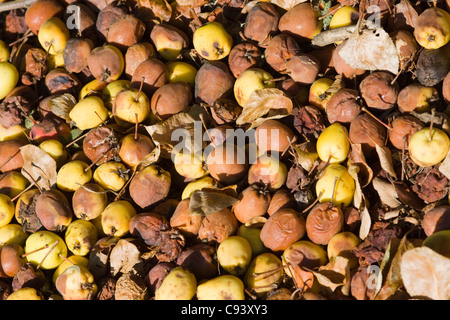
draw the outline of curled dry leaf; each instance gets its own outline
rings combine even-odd
[[[56,161],[46,152],[40,148],[31,144],[20,147],[20,152],[24,162],[23,166],[21,170],[22,175],[26,178],[32,183],[36,182],[36,185],[43,190],[50,190],[56,183],[57,172],[57,168]]]
[[[450,300],[450,259],[437,253],[428,247],[419,247],[406,251],[401,258],[401,275],[403,283],[409,295],[413,297],[424,297],[436,300]]]
[[[405,235],[400,241],[396,238],[391,239],[391,241],[386,251],[380,266],[379,279],[378,278],[375,300],[383,300],[387,299],[395,293],[403,284],[401,276],[401,269],[400,271],[402,256],[405,252],[414,248],[414,245],[409,241]]]
[[[156,163],[159,161],[161,154],[161,147],[159,144],[155,146],[155,148],[140,161],[136,168],[136,172],[137,172],[148,166]]]
[[[89,255],[88,268],[95,278],[100,278],[106,274],[108,270],[109,266],[109,257],[111,251],[120,239],[116,237],[106,237],[98,240],[92,249]]]
[[[284,92],[276,88],[266,88],[257,90],[252,93],[244,106],[242,111],[236,121],[236,125],[241,125],[250,124],[250,129],[256,127],[268,119],[278,119],[290,115],[293,109],[293,102]]]
[[[111,251],[110,256],[110,267],[111,275],[114,276],[118,274],[119,272],[124,273],[128,273],[134,271],[136,265],[142,262],[140,251],[138,249],[135,244],[125,239],[120,239]]]
[[[360,211],[360,217],[361,221],[359,233],[359,238],[363,240],[367,237],[371,229],[372,221],[368,208],[366,204],[365,203],[363,207]]]
[[[196,133],[202,135],[202,124],[201,117],[204,120],[206,125],[210,125],[211,118],[204,108],[198,105],[193,105],[188,112],[178,113],[161,122],[145,127],[156,146],[160,145],[161,157],[170,158],[171,152],[175,145],[185,147],[191,151],[201,150],[202,146],[198,144],[203,141],[202,136],[199,138],[190,139],[190,137],[196,137]]]
[[[342,256],[337,256],[331,258],[327,265],[320,267],[318,271],[310,270],[314,275],[319,283],[324,287],[328,288],[333,292],[340,287],[343,294],[349,296],[351,275],[350,272],[350,260]]]
[[[63,93],[65,94],[58,95],[50,99],[48,103],[49,107],[49,110],[55,115],[63,119],[68,123],[72,122],[71,121],[71,117],[70,119],[69,114],[70,112],[77,102],[76,98],[71,94],[69,93]]]
[[[349,154],[349,160],[355,165],[359,166],[358,176],[360,180],[361,188],[363,188],[369,185],[373,178],[373,171],[371,167],[367,164],[366,159],[363,153],[361,144],[353,144],[352,142]]]
[[[376,145],[376,151],[378,155],[382,169],[384,170],[391,176],[395,179],[397,179],[397,177],[393,164],[392,155],[390,149],[385,146]]]
[[[312,170],[314,167],[318,165],[318,156],[317,152],[310,152],[306,150],[300,145],[295,144],[297,145],[293,145],[293,147],[296,152],[295,158],[297,162],[302,168],[308,172]]]
[[[367,70],[371,71],[378,70],[383,70],[392,72],[393,74],[397,74],[399,70],[399,59],[395,45],[387,32],[383,28],[375,26],[375,24],[368,21],[363,20],[359,32],[356,30],[347,40],[339,52],[339,54],[344,61],[354,69]]]
[[[393,209],[397,208],[402,205],[398,198],[395,186],[391,183],[380,178],[374,178],[372,182],[374,188],[377,192],[380,198],[383,203],[384,204]]]
[[[199,214],[203,216],[216,212],[228,207],[232,206],[237,200],[236,198],[231,196],[226,192],[222,190],[207,190],[203,189],[194,191],[190,197],[189,208],[191,214]]]
[[[447,154],[447,155],[443,161],[439,164],[438,169],[446,178],[450,179],[450,150]]]

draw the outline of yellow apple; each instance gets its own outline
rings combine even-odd
[[[183,82],[188,84],[194,87],[195,83],[195,77],[197,73],[197,69],[192,65],[186,62],[180,61],[174,61],[166,64],[168,72],[169,82]]]
[[[103,188],[107,190],[120,191],[125,184],[129,178],[128,170],[123,163],[112,161],[108,161],[100,165],[95,169],[93,177],[94,182],[101,186]]]
[[[318,139],[316,145],[316,150],[319,157],[322,161],[332,163],[340,163],[344,161],[347,157],[350,149],[350,144],[348,138],[348,132],[346,127],[339,123],[335,122],[323,130]]]
[[[196,30],[193,35],[193,45],[198,54],[204,58],[208,60],[220,60],[226,57],[230,52],[233,44],[233,40],[231,36],[223,26],[221,23],[213,21],[215,22],[210,22]]]
[[[147,119],[149,115],[151,110],[150,103],[148,96],[143,92],[135,88],[129,88],[131,89],[124,90],[120,92],[116,95],[113,110],[113,114],[119,119],[126,122],[131,123],[140,123]]]
[[[330,22],[329,29],[334,29],[336,28],[348,26],[356,23],[359,13],[358,9],[356,7],[348,6],[344,6],[340,8],[333,14],[333,15]]]
[[[22,246],[24,246],[27,238],[28,238],[28,233],[26,233],[23,229],[21,225],[15,223],[11,223],[1,227],[0,228],[0,246],[11,244],[16,244]]]
[[[197,281],[193,273],[188,270],[181,267],[182,266],[177,266],[169,272],[169,273],[164,279],[160,286],[155,293],[155,300],[191,300],[195,295],[197,285]]]
[[[450,40],[450,14],[443,9],[436,7],[432,7],[423,11],[416,20],[414,27],[414,35],[418,44],[427,49],[437,49],[447,44]]]
[[[36,266],[39,265],[42,269],[47,270],[55,269],[63,262],[65,257],[67,257],[67,247],[63,239],[54,232],[46,231],[37,231],[29,236],[26,241],[24,248],[28,262]]]
[[[44,299],[41,293],[36,290],[35,288],[27,287],[23,287],[11,293],[7,298],[7,300],[44,300]]]
[[[330,88],[334,81],[329,78],[319,78],[312,83],[310,87],[309,92],[308,100],[311,105],[319,108],[325,111],[327,103],[333,94],[324,94]]]
[[[209,172],[205,169],[203,155],[198,153],[177,152],[173,155],[173,159],[174,166],[177,172],[182,176],[189,179],[198,179],[205,176]]]
[[[79,101],[80,101],[94,92],[100,92],[105,89],[108,84],[106,81],[98,80],[99,79],[94,79],[86,84],[82,87],[79,93],[79,98],[78,96]]]
[[[15,210],[15,206],[11,199],[8,195],[4,194],[0,194],[0,228],[10,223],[14,216]]]
[[[276,84],[274,81],[269,81],[273,79],[273,77],[270,73],[260,68],[250,68],[241,73],[241,75],[236,79],[233,90],[236,100],[240,106],[244,106],[250,96],[254,91],[266,88],[275,88]]]
[[[183,201],[185,199],[190,198],[190,197],[194,191],[200,190],[204,188],[214,188],[216,184],[213,178],[209,176],[206,176],[191,182],[189,182],[183,190],[181,197]]]
[[[409,154],[414,163],[422,167],[428,167],[433,166],[441,162],[446,156],[450,148],[450,140],[447,134],[443,130],[433,127],[430,131],[430,127],[426,127],[414,133],[414,134],[411,138],[408,146]]]
[[[352,202],[355,189],[355,182],[348,172],[347,168],[339,164],[334,163],[328,165],[316,183],[316,196],[319,197],[319,202],[331,202],[337,206],[342,205],[345,207],[349,206]]]
[[[50,54],[54,54],[63,53],[65,47],[67,42],[70,37],[70,33],[67,27],[63,21],[58,17],[54,16],[46,20],[41,26],[38,33],[38,40],[42,47]]]
[[[0,87],[0,100],[4,99],[15,87],[17,85],[19,78],[19,74],[17,68],[12,64],[6,61],[1,61],[0,64],[0,80],[1,78]]]
[[[230,236],[221,242],[217,250],[217,257],[219,264],[224,270],[230,274],[238,276],[243,275],[246,271],[251,261],[252,257],[252,252],[251,247],[249,243],[244,237],[238,236]]]
[[[59,140],[53,139],[48,139],[50,140],[46,140],[39,144],[39,147],[52,157],[56,162],[57,163],[57,167],[60,168],[66,162],[68,158],[68,154],[64,146]]]
[[[59,170],[57,174],[56,184],[60,190],[68,192],[74,192],[83,185],[91,181],[92,177],[92,170],[90,167],[88,170],[89,165],[83,161],[77,160],[72,160],[63,165]]]
[[[244,285],[241,279],[233,275],[222,275],[206,281],[198,285],[196,295],[198,300],[245,300],[244,289]]]
[[[72,122],[74,122],[75,126],[81,130],[91,129],[96,127],[100,125],[107,120],[108,116],[108,110],[105,106],[103,101],[100,97],[94,96],[88,96],[79,101],[72,109],[69,113],[69,116]]]
[[[8,60],[10,56],[10,51],[8,46],[4,41],[0,40],[0,62],[8,61]]]

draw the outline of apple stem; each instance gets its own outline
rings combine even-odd
[[[88,171],[104,157],[112,148],[112,146],[109,147],[109,148],[96,159],[86,168],[85,167],[84,172],[87,172]]]
[[[310,204],[307,208],[302,211],[302,214],[306,213],[308,211],[317,204],[317,203],[322,195],[323,195],[323,191],[321,191],[319,195],[314,201],[314,202]]]
[[[114,202],[120,199],[121,195],[122,195],[126,188],[133,178],[136,172],[136,168],[135,167],[131,176],[122,188],[118,193],[115,198],[113,202]]]
[[[48,244],[44,245],[43,247],[39,248],[27,253],[22,254],[21,256],[22,258],[27,257],[27,256],[35,253],[45,249],[49,247]]]
[[[344,6],[341,4],[337,4],[339,5],[335,5],[335,6],[330,8],[326,14],[318,18],[318,20],[322,20],[328,16],[333,14],[338,10]]]
[[[37,267],[37,269],[40,269],[41,266],[47,257],[50,253],[56,246],[59,242],[59,240],[56,240],[55,242],[50,249],[45,255]]]
[[[99,114],[98,113],[97,111],[93,112],[95,113],[102,123],[102,124],[106,126],[106,124]]]
[[[334,207],[334,200],[336,189],[338,178],[339,177],[335,177],[333,187],[330,203],[330,209],[333,205]]]
[[[68,262],[73,265],[77,265],[75,263],[71,261],[66,257],[60,254],[58,256]]]
[[[286,78],[284,75],[283,77],[271,79],[264,80],[263,83],[265,84],[273,82],[283,81],[287,79]]]
[[[22,168],[22,171],[27,174],[32,181],[32,182],[38,189],[41,194],[43,192],[42,188],[36,183],[41,179],[41,177],[40,175],[36,181],[32,175],[31,177],[31,174],[24,168]]]
[[[135,130],[134,139],[137,140],[138,138],[138,115],[139,114],[135,113]]]
[[[405,167],[405,152],[406,140],[406,136],[404,136],[402,142],[402,151],[401,168],[401,181],[405,180],[404,179]]]
[[[141,81],[139,89],[135,99],[135,102],[138,102],[138,100],[142,91],[143,86],[145,78],[144,75],[141,79]]]
[[[429,141],[430,143],[432,139],[432,135],[434,120],[435,114],[435,110],[434,107],[431,111],[431,120],[429,134]]]
[[[211,142],[211,143],[215,149],[216,146],[213,139],[212,138],[208,129],[205,122],[204,117],[202,113],[200,113],[199,116],[200,119],[208,137]]]
[[[32,183],[26,188],[13,198],[12,197],[11,202],[14,202],[16,200],[22,195],[36,185],[35,184],[34,182]]]
[[[88,133],[86,133],[82,135],[75,139],[65,146],[65,148],[68,148],[69,147],[78,141],[86,137]]]
[[[363,111],[367,113],[368,114],[378,122],[388,129],[388,130],[392,130],[392,128],[379,119],[365,107],[364,106],[360,109]]]

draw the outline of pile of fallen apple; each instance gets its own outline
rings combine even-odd
[[[18,2],[0,2],[0,300],[125,300],[172,299],[285,300],[337,299],[450,299],[450,179],[450,1],[306,0],[126,0],[36,0],[21,8]],[[173,138],[179,132],[189,133],[197,139],[181,141]],[[243,140],[230,149],[230,137]],[[249,150],[256,150],[255,162],[249,161]],[[232,161],[243,155],[247,161]]]

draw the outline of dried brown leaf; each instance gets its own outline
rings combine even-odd
[[[372,220],[368,209],[366,205],[367,204],[365,204],[360,212],[361,223],[359,233],[359,238],[363,240],[367,237],[370,231],[372,223]]]
[[[256,127],[268,119],[279,119],[288,116],[293,111],[293,102],[284,92],[276,88],[266,88],[257,90],[252,93],[244,106],[242,111],[236,121],[236,125],[241,125],[250,124],[250,129]]]
[[[373,71],[376,70],[383,70],[392,72],[393,74],[397,74],[399,70],[399,59],[395,45],[387,32],[383,28],[374,26],[376,25],[367,21],[363,21],[363,26],[360,31],[356,30],[347,40],[339,52],[339,54],[344,61],[354,69],[367,70]]]
[[[109,259],[110,259],[110,271],[112,276],[116,276],[119,272],[124,273],[128,273],[134,270],[136,265],[142,262],[140,255],[141,254],[136,245],[125,239],[120,239],[111,251]]]
[[[195,152],[197,150],[201,150],[202,146],[203,137],[201,117],[203,117],[206,125],[210,125],[211,118],[204,108],[198,105],[193,105],[189,111],[176,114],[165,120],[149,126],[145,127],[147,131],[156,145],[160,145],[161,156],[167,158],[171,158],[171,152],[174,146],[186,147],[186,149]],[[200,134],[200,139],[196,139],[196,134]]]
[[[393,209],[395,209],[402,205],[402,204],[398,199],[395,186],[391,183],[387,181],[380,178],[374,178],[372,182],[372,184],[374,188],[377,192],[380,198],[383,203],[384,204]]]
[[[57,116],[63,119],[68,123],[70,123],[71,119],[69,116],[70,112],[77,102],[76,98],[72,95],[68,93],[63,93],[65,94],[58,95],[50,99],[49,102],[50,111]]]
[[[311,271],[315,276],[320,284],[330,289],[334,292],[338,287],[342,287],[341,290],[343,294],[348,295],[349,293],[351,276],[350,271],[350,262],[348,258],[341,256],[337,256],[331,258],[327,265],[320,267],[318,271]]]
[[[397,238],[392,239],[386,251],[382,261],[380,265],[380,269],[381,269],[379,274],[380,278],[385,274],[384,284],[382,280],[383,279],[379,279],[380,288],[376,292],[375,300],[386,300],[396,292],[403,284],[402,280],[400,266],[401,268],[401,260],[402,256],[405,252],[414,248],[414,245],[409,241],[405,235],[399,242]]]
[[[148,300],[148,293],[146,284],[143,278],[136,275],[126,273],[120,276],[116,283],[114,298],[116,300]]]
[[[46,152],[40,148],[31,144],[20,147],[20,152],[24,162],[23,166],[21,170],[22,175],[27,178],[32,184],[35,180],[38,187],[44,190],[50,190],[56,183],[57,172],[57,168],[56,161]]]
[[[441,255],[427,247],[419,247],[406,251],[401,258],[401,275],[403,284],[410,296],[415,297],[425,297],[437,300],[450,300],[450,259]]]
[[[384,170],[391,176],[395,179],[397,179],[397,176],[393,166],[392,155],[390,149],[388,148],[389,147],[376,145],[376,149],[380,162],[382,169]]]
[[[215,190],[211,189],[207,190],[203,189],[194,191],[190,197],[189,208],[191,214],[199,214],[203,216],[216,212],[228,207],[232,206],[237,200],[236,198],[231,196],[226,192],[219,190]]]

